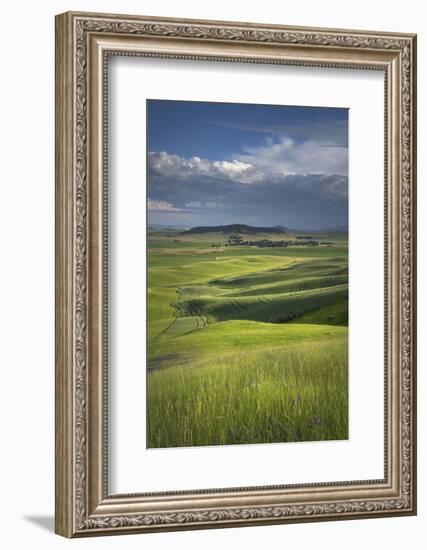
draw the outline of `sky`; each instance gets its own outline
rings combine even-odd
[[[163,100],[147,100],[147,138],[148,224],[193,226],[241,223],[257,226],[282,226],[298,229],[320,229],[348,225],[348,110],[337,108],[282,106]]]

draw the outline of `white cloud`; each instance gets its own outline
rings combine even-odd
[[[184,205],[188,208],[201,208],[202,206],[202,202],[200,201],[191,201],[187,203]]]
[[[260,180],[264,177],[264,172],[257,169],[251,164],[237,159],[231,161],[223,160],[210,160],[197,157],[187,158],[169,154],[164,152],[149,152],[149,163],[151,172],[159,176],[183,179],[192,176],[207,176],[250,184]]]
[[[156,191],[151,209],[172,211],[178,207],[187,208],[214,207],[220,207],[232,196],[239,197],[245,188],[247,197],[248,187],[252,188],[254,201],[256,196],[270,196],[287,193],[289,197],[299,195],[336,199],[345,198],[348,192],[347,165],[347,149],[330,145],[321,147],[313,142],[295,143],[291,138],[282,138],[279,143],[273,143],[271,139],[267,139],[262,146],[255,148],[246,148],[245,154],[233,160],[211,160],[198,157],[187,158],[162,152],[149,152],[149,169],[151,175],[157,177],[155,185]]]
[[[242,154],[235,154],[234,159],[241,162],[251,164],[255,169],[278,173],[282,175],[297,174],[329,174],[347,176],[348,170],[348,151],[347,147],[311,140],[299,142],[283,135],[278,142],[273,142],[272,138],[267,138],[262,145],[255,147],[245,147]]]
[[[181,209],[177,208],[170,203],[171,202],[163,201],[157,201],[148,199],[148,210],[155,211],[181,212]]]

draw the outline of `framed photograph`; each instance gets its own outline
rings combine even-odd
[[[56,533],[68,537],[406,515],[416,514],[416,350],[415,317],[416,267],[415,198],[416,36],[409,34],[325,29],[69,12],[56,17]]]

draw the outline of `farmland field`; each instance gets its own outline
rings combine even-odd
[[[347,439],[348,435],[348,261],[346,234],[323,234],[316,237],[334,244],[315,246],[260,247],[256,246],[227,246],[227,236],[217,232],[196,233],[157,229],[149,231],[148,252],[147,446],[151,448]],[[249,237],[276,240],[278,236],[264,234]]]

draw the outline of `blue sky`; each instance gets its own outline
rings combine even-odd
[[[247,223],[253,225],[282,225],[294,228],[323,228],[347,224],[348,170],[348,113],[346,109],[154,100],[147,100],[148,185],[148,201],[149,223],[193,226],[233,223]]]

